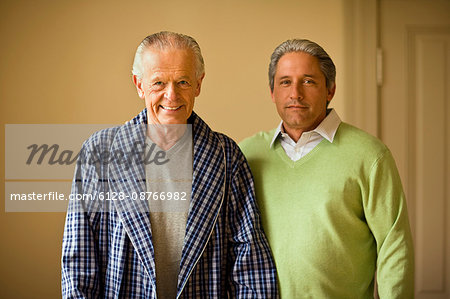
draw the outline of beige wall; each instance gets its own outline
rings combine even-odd
[[[285,39],[296,37],[309,38],[321,44],[333,58],[338,68],[337,91],[333,105],[345,120],[344,40],[348,39],[345,31],[344,0],[305,1],[301,0],[283,1],[97,1],[42,1],[29,1],[5,0],[0,2],[0,115],[2,124],[55,124],[62,123],[73,124],[122,123],[138,113],[144,105],[137,96],[131,81],[130,70],[135,48],[147,34],[163,30],[175,31],[194,36],[201,46],[206,64],[206,74],[202,92],[196,103],[195,111],[214,129],[226,133],[238,141],[258,131],[275,127],[279,120],[270,98],[267,80],[267,67],[272,50]],[[57,298],[60,293],[60,256],[64,219],[64,213],[5,213],[3,203],[0,209],[1,257],[0,298]],[[4,129],[0,130],[0,156],[4,157]],[[0,162],[0,179],[4,181],[4,158]],[[0,193],[4,199],[4,184],[1,183]]]

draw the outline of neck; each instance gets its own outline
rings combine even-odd
[[[167,150],[171,148],[184,134],[187,128],[187,124],[148,124],[147,129],[147,136],[163,150]]]
[[[332,109],[327,109],[324,114],[315,121],[311,126],[307,127],[295,126],[297,127],[290,127],[285,125],[284,120],[282,126],[282,130],[289,135],[289,136],[294,142],[298,142],[304,132],[308,132],[313,130],[317,128],[327,116],[331,110]]]
[[[287,128],[283,123],[282,127],[283,131],[287,134],[288,134],[291,139],[295,142],[299,142],[298,141],[303,133],[305,131],[300,129],[295,129]]]

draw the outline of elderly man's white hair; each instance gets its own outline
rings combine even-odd
[[[136,51],[132,70],[132,74],[136,76],[141,79],[143,75],[142,55],[147,49],[151,48],[162,51],[169,49],[185,49],[192,50],[196,58],[196,74],[198,78],[204,74],[204,62],[199,45],[198,44],[195,39],[189,36],[177,33],[164,31],[147,36],[142,42],[141,42]]]

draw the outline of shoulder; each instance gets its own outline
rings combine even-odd
[[[265,143],[269,145],[273,138],[276,129],[273,129],[269,131],[261,131],[251,136],[244,139],[239,145],[241,148],[246,147],[250,147],[256,144],[259,145]]]
[[[223,147],[226,156],[226,160],[232,163],[230,164],[233,165],[240,164],[245,161],[244,155],[243,154],[241,150],[237,144],[233,139],[226,135],[222,133],[213,131],[215,132],[213,132],[218,141]]]
[[[239,143],[239,146],[247,158],[248,157],[260,153],[265,150],[270,148],[270,142],[271,144],[276,129],[273,129],[269,131],[263,131],[256,133],[256,134],[245,139]]]
[[[222,133],[214,131],[196,114],[193,112],[189,122],[193,124],[194,150],[194,155],[201,157],[214,155],[216,161],[220,160],[222,155],[224,155],[224,159],[229,169],[236,170],[245,160],[241,151],[234,140],[228,136]]]
[[[102,149],[107,149],[110,147],[113,142],[115,137],[120,129],[121,126],[116,126],[118,127],[113,127],[104,129],[96,132],[91,135],[83,144],[83,149],[86,150],[90,151]]]
[[[341,137],[343,138],[364,142],[364,144],[367,144],[371,146],[380,147],[385,147],[385,145],[376,137],[370,134],[365,131],[345,122],[341,122],[341,124],[340,124],[336,135]]]
[[[146,113],[146,109],[144,109],[130,120],[124,124],[113,127],[100,130],[94,133],[84,142],[83,147],[85,149],[91,150],[94,149],[98,150],[99,149],[105,150],[110,148],[116,138],[123,139],[129,138],[138,134],[142,133],[142,130],[147,122]]]
[[[207,147],[211,149],[216,149],[219,147],[223,148],[227,155],[232,155],[240,152],[239,148],[234,140],[228,136],[222,133],[214,131],[196,114],[193,111],[190,121],[193,125],[194,143],[197,143],[203,147]]]
[[[228,149],[229,150],[235,150],[238,148],[237,144],[233,139],[226,135],[226,134],[214,131],[212,131],[214,135],[220,143],[224,145],[224,147]]]
[[[390,151],[384,143],[376,137],[356,127],[344,122],[342,122],[339,126],[338,130],[335,136],[335,139],[333,143],[337,149],[344,150],[348,154],[354,157],[360,157],[366,160],[371,159],[376,160],[385,155],[390,155]]]

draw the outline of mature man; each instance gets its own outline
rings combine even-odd
[[[203,59],[197,42],[192,37],[170,32],[161,32],[146,37],[138,47],[133,67],[133,80],[140,98],[144,100],[146,108],[126,125],[97,132],[84,143],[73,181],[72,193],[93,196],[88,200],[71,202],[67,216],[63,243],[62,266],[62,290],[64,298],[222,298],[230,297],[247,298],[272,298],[277,296],[276,273],[267,242],[260,226],[259,213],[255,204],[252,176],[244,158],[236,144],[226,136],[212,131],[193,111],[194,99],[199,95],[204,72]]]
[[[399,176],[391,153],[379,140],[356,128],[341,121],[335,111],[327,108],[335,93],[335,66],[328,54],[316,43],[306,40],[294,39],[282,43],[273,52],[269,67],[269,78],[272,99],[282,120],[279,126],[272,131],[259,133],[243,141],[240,146],[247,158],[254,176],[258,203],[261,210],[262,221],[277,267],[281,298],[373,298],[375,274],[377,270],[378,291],[381,298],[413,298],[413,249],[405,200]]]

